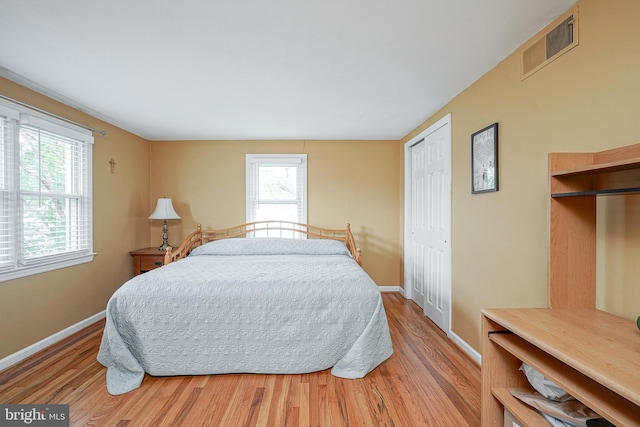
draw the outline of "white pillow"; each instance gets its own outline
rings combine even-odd
[[[191,252],[191,256],[206,255],[283,255],[292,254],[315,255],[344,255],[351,256],[344,243],[336,240],[324,239],[299,239],[277,238],[230,238],[210,242],[196,248]]]
[[[561,388],[524,362],[519,370],[524,372],[529,382],[537,392],[548,399],[560,402],[574,399],[573,397]]]

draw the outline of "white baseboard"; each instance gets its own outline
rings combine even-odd
[[[378,286],[379,291],[382,292],[401,292],[402,288],[401,288],[398,286]]]
[[[0,371],[8,368],[22,361],[36,353],[66,338],[105,317],[106,314],[104,310],[69,327],[35,343],[27,347],[0,360]]]
[[[479,353],[457,335],[454,332],[450,331],[448,335],[449,338],[474,360],[481,366],[481,354]]]

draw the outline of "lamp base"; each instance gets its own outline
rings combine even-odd
[[[168,237],[167,224],[167,220],[165,219],[163,223],[163,241],[162,245],[158,248],[160,251],[164,251],[166,252],[167,247],[172,246],[168,244]]]
[[[164,241],[162,245],[158,247],[159,250],[165,252],[166,252],[166,249],[171,246],[172,248],[173,246],[168,244],[168,242]]]

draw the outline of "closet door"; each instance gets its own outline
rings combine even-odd
[[[448,334],[450,325],[451,283],[451,247],[450,243],[451,227],[451,150],[450,123],[447,117],[434,125],[407,147],[406,155],[408,175],[406,183],[409,187],[405,193],[409,199],[406,208],[409,212],[404,224],[407,230],[405,246],[407,255],[405,273],[405,289],[407,296],[421,306],[425,314]]]

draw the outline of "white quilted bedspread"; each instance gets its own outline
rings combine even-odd
[[[343,253],[322,255],[293,253],[261,255],[261,250],[252,255],[218,255],[205,249],[182,260],[135,277],[114,293],[107,306],[106,324],[97,360],[107,367],[107,389],[112,394],[122,394],[139,387],[146,373],[157,376],[233,373],[306,373],[332,368],[332,375],[347,378],[363,377],[393,353],[385,311],[377,286],[353,259]]]

